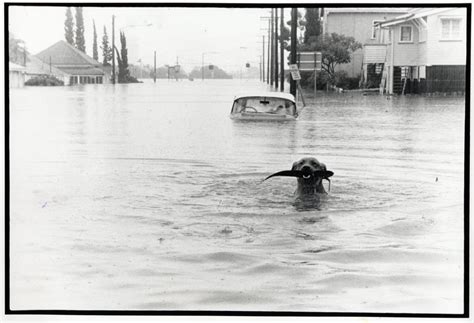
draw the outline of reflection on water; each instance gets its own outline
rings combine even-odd
[[[228,118],[234,94],[265,86],[255,81],[208,81],[202,82],[165,82],[123,85],[91,85],[82,87],[28,88],[11,91],[10,117],[11,137],[11,300],[13,309],[138,309],[391,312],[462,313],[463,251],[463,193],[464,99],[456,98],[392,97],[321,93],[316,102],[306,107],[295,122],[237,122]],[[334,171],[330,194],[303,201],[295,199],[296,179],[280,177],[263,182],[265,177],[277,171],[290,168],[293,162],[304,156],[314,156]]]

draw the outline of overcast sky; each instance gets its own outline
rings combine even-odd
[[[153,65],[153,51],[157,50],[157,66],[168,64],[175,64],[178,56],[179,63],[188,71],[193,67],[201,65],[203,52],[205,54],[205,64],[214,64],[222,67],[228,71],[239,70],[247,61],[257,68],[262,52],[262,35],[266,34],[267,21],[260,18],[269,15],[269,9],[185,8],[139,8],[85,7],[83,13],[85,26],[86,52],[92,57],[93,25],[92,21],[95,20],[99,47],[102,37],[105,24],[110,39],[112,14],[116,16],[116,45],[120,47],[118,32],[121,28],[126,34],[130,63],[136,63],[140,59],[146,64]],[[16,37],[25,41],[29,51],[35,54],[60,40],[64,40],[64,24],[66,7],[29,7],[16,6],[9,8],[9,29]],[[289,20],[289,10],[286,10],[285,22]],[[102,57],[100,47],[98,57]]]

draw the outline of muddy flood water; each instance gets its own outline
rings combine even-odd
[[[463,239],[464,141],[464,97],[390,97],[349,93],[321,94],[292,122],[238,122],[228,118],[235,93],[267,89],[258,80],[186,81],[121,85],[89,85],[80,87],[28,88],[10,90],[10,193],[11,309],[150,310],[200,310],[411,313],[463,313]],[[295,199],[296,178],[276,177],[262,183],[263,178],[275,172],[291,168],[293,162],[305,156],[314,156],[334,172],[329,194],[312,205],[299,205]]]

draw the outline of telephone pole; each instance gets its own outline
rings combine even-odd
[[[271,18],[269,22],[270,22],[270,85],[273,86],[274,82],[274,34],[274,12],[272,8],[271,10]]]
[[[285,9],[281,8],[280,15],[280,91],[283,92],[284,90],[284,82],[285,78],[284,71],[284,44],[283,40],[284,26],[284,10]]]
[[[112,15],[112,84],[115,84],[116,80],[115,67],[115,28],[115,17],[116,16]]]
[[[153,75],[154,83],[156,83],[156,49],[154,52],[154,73]]]
[[[262,53],[263,51],[262,58],[262,81],[265,82],[265,35],[263,35],[262,38],[263,41],[262,46]]]
[[[278,9],[276,8],[273,10],[275,11],[274,28],[274,47],[275,65],[274,69],[275,81],[275,88],[278,89],[279,87],[279,78],[278,76],[279,72],[278,53],[279,49],[278,42]]]
[[[290,63],[291,64],[296,64],[297,59],[296,58],[297,36],[297,8],[292,8],[291,15],[291,36],[290,34],[291,39],[290,46],[291,44]],[[291,78],[290,85],[290,93],[296,97],[296,81],[292,79]]]

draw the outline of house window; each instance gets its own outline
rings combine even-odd
[[[372,30],[371,39],[375,39],[376,37],[377,31],[376,33],[377,29],[376,24],[384,21],[382,20],[373,20],[372,23]]]
[[[400,42],[412,42],[412,33],[413,29],[412,26],[406,25],[400,27]]]
[[[450,19],[444,18],[446,19],[441,19],[441,39],[444,40],[459,40],[461,36],[461,20],[460,18]]]

